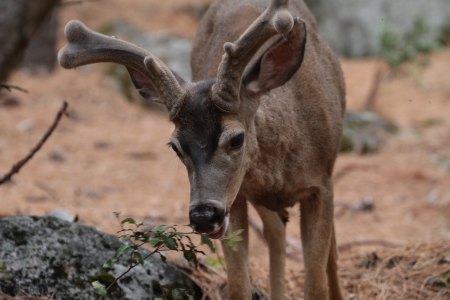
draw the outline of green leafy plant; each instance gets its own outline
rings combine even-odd
[[[400,64],[413,60],[417,54],[427,54],[435,50],[439,49],[442,45],[439,32],[430,28],[423,17],[417,17],[411,29],[407,31],[401,31],[391,24],[385,22],[379,35],[379,40],[381,51],[381,56],[384,58],[391,68],[395,70]],[[426,64],[429,60],[425,58],[422,63]]]
[[[157,254],[163,262],[167,261],[163,251],[171,251],[182,252],[184,257],[187,261],[192,262],[197,268],[198,264],[197,254],[206,254],[197,248],[202,245],[207,245],[212,252],[215,252],[215,248],[211,240],[204,234],[200,234],[193,231],[187,232],[181,232],[177,230],[177,226],[159,225],[155,226],[147,222],[142,222],[138,223],[132,218],[126,218],[120,221],[121,228],[118,239],[126,243],[118,248],[115,252],[114,256],[106,261],[102,267],[111,269],[121,256],[129,254],[129,266],[127,270],[118,277],[113,280],[107,287],[98,280],[91,283],[97,294],[103,298],[117,282],[134,268],[145,263],[145,259],[152,255]],[[193,291],[187,289],[177,288],[169,286],[161,286],[163,293],[162,297],[166,299],[179,300],[189,300],[193,299]],[[150,244],[155,249],[144,257],[139,250],[144,244]],[[201,240],[199,245],[194,244],[191,238],[192,235],[200,235]],[[235,232],[230,240],[236,243],[238,239]],[[120,213],[114,213],[119,221]]]
[[[93,280],[92,285],[96,293],[103,299],[116,283],[133,269],[139,265],[144,265],[145,259],[154,254],[158,254],[162,261],[166,263],[165,251],[171,251],[182,252],[185,259],[189,262],[192,262],[197,268],[198,264],[197,254],[206,254],[197,248],[202,245],[207,245],[212,252],[216,251],[213,243],[207,235],[194,232],[196,231],[182,232],[178,231],[176,225],[171,226],[167,225],[153,225],[147,222],[143,222],[137,223],[134,218],[126,218],[120,221],[120,212],[113,212],[120,223],[122,229],[118,231],[118,239],[126,243],[116,250],[114,256],[106,261],[103,265],[104,268],[113,268],[118,259],[122,256],[129,253],[129,268],[116,279],[111,275],[105,280],[103,272],[101,277],[92,277]],[[172,300],[194,300],[193,295],[194,291],[187,289],[165,285],[159,286],[162,293],[161,298],[155,298],[155,300],[169,299]],[[237,250],[237,243],[243,239],[240,235],[244,229],[233,230],[231,224],[221,240],[225,243],[227,247],[235,251]],[[139,250],[144,244],[150,244],[155,249],[144,257]],[[218,257],[216,261],[207,258],[207,262],[211,264],[224,264],[223,257]],[[191,238],[192,235],[200,235],[200,244],[194,244]]]
[[[225,234],[221,239],[221,240],[225,242],[226,246],[234,251],[238,250],[237,249],[237,243],[242,240],[244,239],[240,236],[243,231],[243,229],[239,229],[235,231],[233,231],[231,224],[230,224]]]

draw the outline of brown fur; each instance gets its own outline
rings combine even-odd
[[[337,59],[328,46],[319,36],[314,18],[302,1],[291,1],[290,12],[306,21],[308,36],[304,60],[300,69],[288,83],[262,97],[254,118],[244,111],[245,105],[241,106],[239,113],[242,119],[250,118],[250,127],[255,137],[247,145],[247,162],[248,168],[238,194],[252,202],[260,213],[265,227],[279,227],[271,236],[283,235],[283,228],[265,219],[277,219],[270,214],[270,210],[277,211],[300,202],[302,215],[302,235],[306,270],[305,299],[343,299],[339,286],[336,263],[337,255],[333,224],[333,198],[331,177],[341,137],[342,119],[345,107],[345,90],[343,76]],[[225,42],[236,40],[243,32],[261,13],[268,1],[230,1],[217,1],[206,14],[200,26],[193,50],[191,60],[194,81],[214,77],[223,53],[222,47]],[[283,299],[283,288],[275,285],[283,284],[283,269],[277,266],[283,262],[272,262],[278,256],[284,256],[284,247],[270,252],[271,266],[272,299]],[[230,281],[230,295],[243,288],[241,284],[234,286]],[[262,214],[260,207],[271,209]],[[327,291],[326,273],[331,291]],[[233,299],[248,299],[243,296]],[[235,275],[234,271],[229,273]]]
[[[190,219],[193,228],[214,238],[219,238],[230,224],[233,229],[244,229],[243,238],[236,251],[224,247],[229,276],[228,299],[251,299],[251,289],[248,268],[248,235],[247,202],[252,203],[262,218],[265,236],[269,243],[271,300],[284,298],[285,226],[287,219],[285,208],[300,202],[302,238],[306,276],[305,300],[343,299],[337,272],[337,254],[333,218],[333,186],[331,177],[341,138],[343,113],[345,108],[345,92],[343,76],[337,58],[318,35],[315,20],[302,0],[293,0],[288,11],[289,0],[274,0],[267,10],[269,0],[221,0],[212,5],[200,25],[191,58],[193,83],[185,82],[150,52],[129,43],[95,33],[77,21],[68,22],[65,32],[69,42],[59,53],[59,61],[66,69],[96,62],[115,62],[126,66],[136,87],[146,99],[165,104],[175,125],[170,144],[187,169],[191,187]],[[277,33],[289,33],[281,38]]]

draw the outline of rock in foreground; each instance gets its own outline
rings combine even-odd
[[[115,250],[123,244],[119,241],[114,241],[117,237],[100,232],[96,228],[76,223],[71,223],[52,217],[15,216],[0,218],[0,291],[10,296],[23,295],[23,291],[33,295],[56,295],[51,299],[98,299],[90,283],[96,280],[105,282],[124,273],[127,268],[127,263],[125,259],[117,261],[113,269],[106,270],[102,268],[103,263],[108,259],[114,256]],[[177,267],[161,262],[159,258],[152,256],[145,261],[144,266],[138,266],[120,280],[107,299],[151,299],[161,295],[161,285],[171,285],[184,288],[195,289],[198,297],[199,290]],[[149,252],[142,248],[141,255],[145,255]]]

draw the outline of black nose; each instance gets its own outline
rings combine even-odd
[[[224,210],[210,205],[201,204],[191,208],[190,213],[190,223],[194,230],[201,233],[208,233],[214,231],[219,226],[223,223],[225,215]]]

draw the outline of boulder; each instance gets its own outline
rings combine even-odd
[[[341,143],[340,152],[352,152],[360,154],[366,154],[378,151],[388,137],[398,131],[398,127],[393,123],[384,119],[379,115],[370,111],[363,111],[359,112],[355,111],[347,111],[344,116],[344,124],[343,135]]]
[[[306,2],[318,20],[319,30],[321,34],[337,54],[348,56],[363,56],[379,54],[380,50],[379,36],[385,25],[401,32],[410,32],[418,21],[422,21],[429,29],[428,36],[422,38],[429,39],[436,38],[436,35],[450,28],[450,2],[446,0],[352,0],[306,0]]]
[[[78,299],[82,300],[99,298],[92,287],[91,282],[98,281],[107,284],[125,272],[128,267],[128,256],[115,263],[114,268],[107,269],[101,268],[105,261],[113,257],[116,249],[123,245],[116,237],[101,232],[91,226],[69,222],[50,216],[43,217],[27,216],[0,217],[0,291],[11,296],[23,295],[23,291],[31,295],[54,295],[53,299]],[[165,264],[157,257],[151,256],[145,260],[144,265],[135,268],[120,280],[105,299],[153,299],[161,294],[161,286],[166,285],[195,290],[196,294],[195,298],[201,298],[200,289],[175,266],[169,263]],[[142,257],[150,252],[142,248]]]

